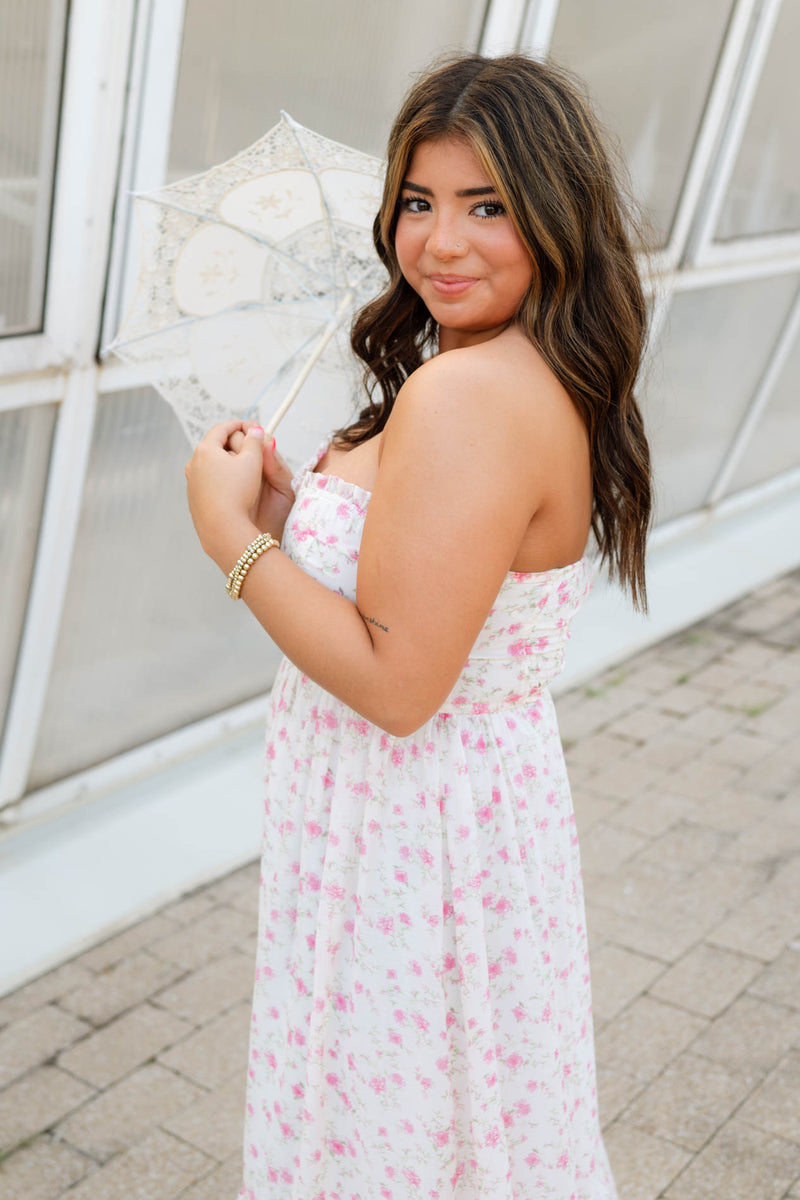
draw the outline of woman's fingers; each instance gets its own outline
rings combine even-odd
[[[249,429],[258,424],[258,422],[251,420],[237,422],[237,429],[228,437],[226,448],[234,453],[238,453],[244,444],[245,436]]]
[[[292,472],[276,449],[275,438],[265,438],[263,458],[264,473],[271,487],[285,495],[293,498],[292,481]]]
[[[292,472],[276,449],[275,438],[265,437],[262,458],[263,473],[271,488],[293,500],[292,479]],[[233,455],[238,455],[244,446],[247,431],[259,422],[253,421],[232,420],[216,425],[210,429],[203,440],[208,445],[218,445]]]
[[[185,474],[188,480],[189,472],[193,465],[205,459],[207,455],[212,454],[217,450],[226,448],[226,444],[230,436],[237,430],[242,430],[242,420],[230,420],[211,427],[197,445],[191,458],[185,466]]]
[[[240,420],[235,419],[216,424],[207,432],[200,444],[206,443],[224,447],[234,432],[244,430],[245,424]]]

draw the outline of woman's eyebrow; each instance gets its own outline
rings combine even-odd
[[[458,198],[493,194],[497,194],[497,189],[492,186],[485,186],[458,190],[455,194]],[[424,195],[433,196],[433,190],[409,181],[404,181],[402,185],[402,189],[412,190]]]

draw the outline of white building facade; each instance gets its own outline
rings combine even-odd
[[[447,50],[551,52],[586,79],[601,117],[620,142],[660,245],[643,265],[653,306],[653,334],[640,394],[654,455],[658,509],[650,559],[651,617],[635,618],[617,593],[601,584],[577,624],[567,682],[585,677],[800,563],[800,72],[800,0],[405,0],[292,0],[4,0],[0,16],[0,857],[0,907],[12,917],[0,989],[13,986],[162,901],[258,853],[261,726],[278,654],[244,607],[231,605],[217,571],[199,549],[186,511],[183,468],[190,451],[174,415],[141,378],[99,351],[114,335],[134,283],[137,249],[130,194],[203,170],[255,141],[286,110],[306,127],[381,155],[391,118],[413,73]],[[315,427],[312,396],[294,440],[311,450],[325,429]]]

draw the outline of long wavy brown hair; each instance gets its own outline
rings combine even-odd
[[[401,386],[435,346],[436,326],[423,302],[401,275],[394,244],[401,189],[411,155],[421,142],[444,137],[465,138],[491,179],[533,260],[533,280],[517,314],[517,322],[568,392],[585,422],[590,441],[593,476],[592,528],[603,563],[630,593],[635,607],[646,610],[645,546],[651,511],[650,454],[634,389],[646,340],[648,314],[633,247],[646,225],[632,200],[622,161],[595,116],[582,82],[561,65],[515,54],[494,58],[470,54],[446,61],[416,82],[406,97],[390,134],[383,201],[374,225],[375,246],[390,275],[386,290],[357,314],[352,329],[352,349],[363,362],[369,402],[352,424],[336,432],[336,441],[353,447],[383,430]]]

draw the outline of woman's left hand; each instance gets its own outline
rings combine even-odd
[[[230,554],[230,543],[238,525],[252,524],[257,510],[262,488],[264,431],[254,423],[232,420],[214,426],[199,443],[185,469],[189,509],[198,537],[205,552],[224,569]],[[236,432],[245,433],[237,450],[229,448],[229,440]]]

